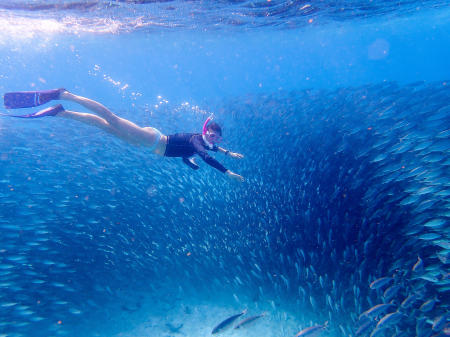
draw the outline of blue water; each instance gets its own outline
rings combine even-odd
[[[449,333],[450,193],[450,8],[445,1],[302,2],[304,1],[186,1],[136,2],[0,1],[0,93],[64,87],[74,93],[100,101],[116,113],[142,126],[153,126],[164,133],[197,132],[212,111],[225,132],[222,146],[245,155],[239,161],[213,153],[226,167],[245,177],[245,183],[236,183],[203,162],[199,171],[190,170],[177,158],[161,158],[92,127],[56,117],[30,121],[1,117],[0,121],[0,336],[209,336],[215,325],[246,308],[250,315],[266,314],[245,329],[225,331],[226,336],[294,336],[303,329],[328,321],[329,327],[318,332],[318,336],[442,336]],[[388,311],[369,317],[360,314],[380,303],[392,303]],[[397,320],[378,324],[386,314],[398,311]],[[85,112],[81,107],[63,101],[65,108]],[[371,282],[386,276],[387,284],[378,287]]]

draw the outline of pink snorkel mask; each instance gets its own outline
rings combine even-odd
[[[215,133],[210,132],[207,127],[209,122],[213,119],[212,115],[210,115],[206,120],[203,126],[203,130],[202,135],[204,140],[208,143],[219,143],[222,139],[223,138]]]

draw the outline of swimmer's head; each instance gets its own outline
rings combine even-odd
[[[208,141],[212,143],[219,143],[222,139],[222,130],[220,126],[220,125],[215,122],[210,122],[207,126],[207,130],[205,136],[206,136]]]
[[[203,126],[203,135],[209,143],[219,143],[222,139],[222,132],[221,127],[217,123],[212,121],[212,114],[205,122]]]

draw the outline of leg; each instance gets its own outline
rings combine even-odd
[[[112,127],[102,118],[93,114],[76,112],[67,110],[65,110],[57,114],[58,117],[62,117],[64,118],[76,120],[89,125],[95,126],[108,132],[112,132]]]
[[[25,118],[37,118],[49,116],[60,116],[80,121],[84,123],[98,127],[132,144],[145,146],[150,148],[150,150],[157,154],[164,155],[167,137],[163,135],[157,130],[150,127],[142,128],[132,122],[117,116],[104,106],[97,102],[71,93],[62,88],[43,91],[15,92],[5,93],[4,98],[5,107],[13,109],[18,108],[39,106],[53,100],[61,99],[77,103],[87,108],[97,115],[64,110],[63,106],[60,104],[30,114],[22,115],[7,115],[12,117]],[[0,115],[6,115],[1,112]]]
[[[75,95],[67,91],[65,91],[59,94],[59,99],[64,100],[71,101],[79,104],[92,111],[104,119],[109,123],[114,124],[119,118],[107,108],[100,103],[90,99],[80,96]]]
[[[94,112],[97,116],[91,114],[87,114],[65,111],[70,114],[62,117],[74,119],[99,127],[130,143],[138,145],[149,146],[153,147],[160,137],[152,128],[142,128],[130,121],[120,117],[111,112],[108,108],[97,102],[84,97],[78,96],[66,91],[65,91],[60,94],[60,99],[74,102],[79,104]],[[95,119],[96,116],[99,119]]]
[[[118,129],[110,124],[104,119],[96,115],[88,113],[84,113],[66,110],[65,110],[57,114],[57,116],[78,121],[83,123],[97,127],[133,145],[147,145],[149,144],[143,143],[142,139],[137,139],[124,132],[120,129]],[[151,138],[150,131],[143,130],[148,133],[147,138]],[[150,144],[153,146],[155,141],[157,141],[157,138]]]

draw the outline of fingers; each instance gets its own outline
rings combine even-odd
[[[244,178],[240,175],[229,171],[227,171],[228,176],[234,180],[236,180],[240,182],[244,182]]]
[[[233,152],[232,157],[239,159],[242,159],[244,156],[242,154],[238,153],[234,153]]]
[[[240,175],[237,175],[236,173],[235,179],[239,181],[240,182],[244,182],[244,178]]]

